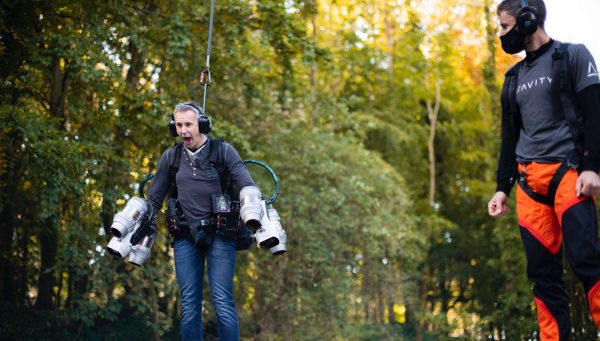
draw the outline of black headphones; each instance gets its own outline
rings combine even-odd
[[[188,102],[182,104],[192,107],[198,116],[198,122],[199,132],[202,134],[209,134],[212,128],[212,123],[209,117],[203,113],[202,109],[194,102]],[[168,124],[169,131],[173,137],[178,137],[175,120],[173,114]]]
[[[517,14],[517,27],[520,32],[525,35],[530,35],[536,32],[538,25],[538,21],[537,16],[533,8],[529,6],[528,0],[521,0],[521,7]]]

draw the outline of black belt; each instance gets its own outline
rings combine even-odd
[[[190,236],[190,226],[198,227],[207,232],[214,232],[216,229],[216,227],[211,220],[207,219],[201,219],[197,220],[179,220],[177,226],[179,231],[176,233],[172,233],[172,236],[176,238],[184,238]]]
[[[207,219],[201,219],[197,220],[192,220],[186,221],[188,220],[179,221],[180,226],[189,229],[190,226],[204,227],[211,226],[215,226],[214,225],[211,220]]]

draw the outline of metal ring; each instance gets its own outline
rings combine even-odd
[[[275,190],[273,196],[267,200],[266,199],[266,204],[269,205],[275,202],[275,201],[278,197],[279,193],[279,181],[276,174],[275,173],[269,166],[264,163],[260,161],[254,160],[244,160],[243,163],[246,164],[255,164],[260,166],[264,168],[270,173],[273,178],[275,186]]]
[[[150,173],[145,179],[140,182],[138,189],[139,196],[142,198],[145,198],[144,193],[144,188],[146,183],[150,180],[154,178],[154,174]]]

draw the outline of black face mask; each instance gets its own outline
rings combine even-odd
[[[520,52],[524,49],[524,45],[525,35],[518,31],[515,26],[508,32],[502,36],[500,38],[503,50],[509,54],[515,54]]]

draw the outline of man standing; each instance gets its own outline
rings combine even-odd
[[[565,288],[562,259],[563,247],[569,264],[584,286],[592,318],[600,329],[600,254],[595,199],[600,190],[600,83],[596,65],[589,51],[582,45],[561,43],[550,38],[544,29],[546,10],[543,0],[502,0],[497,9],[501,30],[500,37],[504,51],[511,55],[526,50],[526,57],[507,72],[502,94],[502,143],[497,175],[497,191],[488,204],[489,215],[496,217],[507,212],[507,199],[513,185],[518,182],[516,197],[518,222],[527,258],[527,276],[534,284],[533,292],[538,314],[541,340],[566,340],[570,335],[569,300]]]
[[[238,320],[233,297],[233,284],[236,250],[236,243],[233,237],[222,235],[213,224],[213,196],[222,194],[219,171],[215,167],[213,160],[219,159],[238,193],[241,188],[255,185],[237,151],[229,144],[208,138],[211,127],[210,120],[195,103],[180,103],[175,107],[169,127],[172,135],[181,137],[183,143],[164,152],[159,162],[154,180],[148,191],[148,203],[157,213],[161,207],[164,199],[174,182],[178,205],[190,228],[179,227],[174,219],[167,225],[173,239],[175,270],[181,293],[181,334],[183,340],[202,340],[202,310],[204,266],[206,259],[211,296],[217,318],[219,340],[239,340],[239,331]],[[203,238],[193,237],[189,230],[195,231]],[[178,168],[174,175],[173,169],[174,165]],[[217,159],[213,153],[221,153]]]

